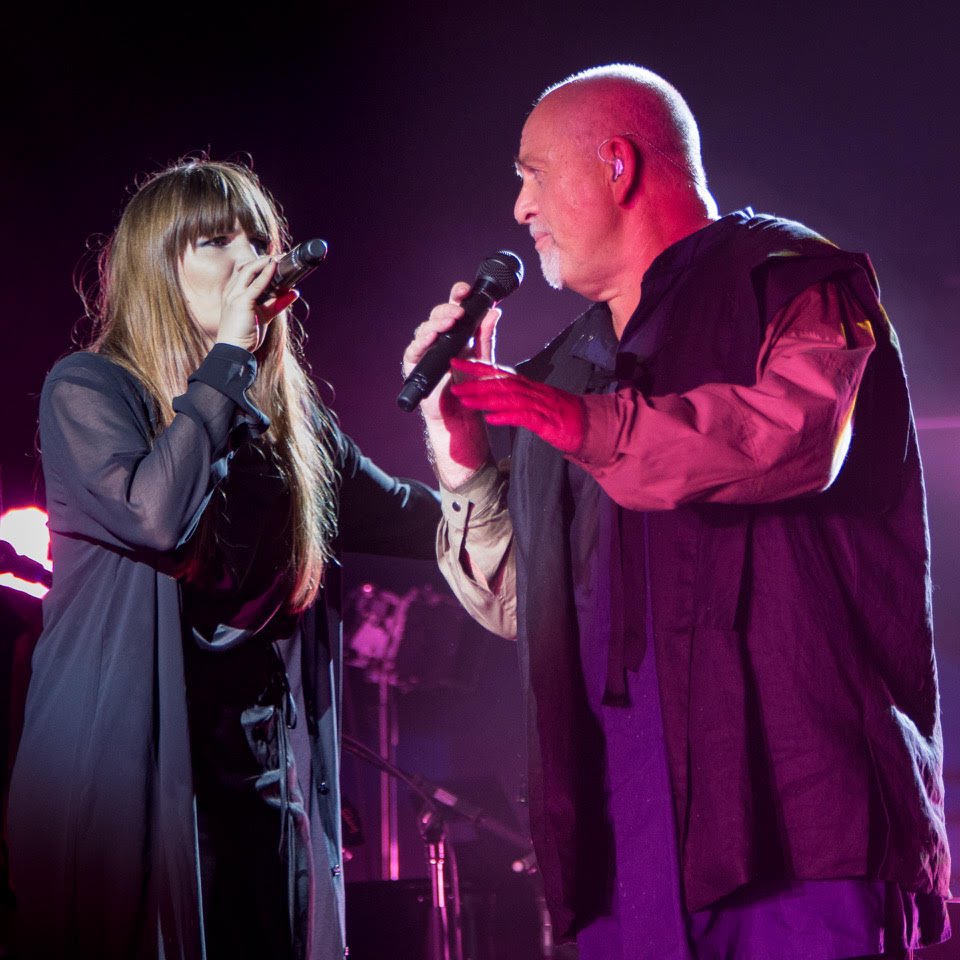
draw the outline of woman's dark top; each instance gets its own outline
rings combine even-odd
[[[258,440],[267,423],[245,396],[256,375],[256,359],[241,348],[216,344],[174,404],[174,421],[158,433],[154,405],[135,376],[100,354],[76,353],[59,362],[47,378],[41,399],[40,430],[56,579],[44,605],[44,628],[35,653],[23,735],[11,785],[9,820],[11,861],[25,957],[204,957],[200,885],[211,922],[207,956],[238,955],[220,948],[224,915],[233,915],[239,932],[265,925],[288,939],[271,943],[271,956],[332,959],[343,956],[338,770],[340,648],[339,567],[331,563],[315,606],[296,618],[272,615],[286,584],[284,552],[288,543],[286,488]],[[439,510],[433,493],[423,485],[385,475],[337,430],[333,443],[340,482],[338,549],[431,558]],[[206,569],[223,574],[186,583],[173,575],[205,510],[218,511],[214,524],[221,542]]]

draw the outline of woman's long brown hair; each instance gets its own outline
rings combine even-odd
[[[238,163],[212,161],[202,158],[176,164],[149,178],[130,199],[112,236],[100,255],[98,293],[88,308],[94,323],[92,350],[108,356],[138,378],[155,401],[162,428],[173,419],[172,399],[186,391],[188,378],[201,363],[209,347],[191,317],[180,286],[178,266],[188,246],[200,238],[232,232],[237,223],[252,238],[264,239],[269,253],[278,254],[289,242],[286,225],[271,197],[250,169]],[[286,311],[273,319],[257,352],[258,376],[248,396],[272,421],[265,438],[291,490],[292,586],[288,607],[292,612],[306,608],[317,594],[336,532],[337,481],[332,444],[332,415],[320,401],[304,366],[301,342]]]

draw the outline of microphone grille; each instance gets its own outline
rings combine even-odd
[[[324,260],[328,251],[328,245],[323,239],[316,238],[303,242],[298,245],[298,249],[300,257],[303,262],[312,266],[317,265]]]
[[[510,250],[501,250],[482,261],[478,270],[476,279],[485,282],[496,300],[502,299],[517,289],[522,281],[524,274],[524,267],[520,258]]]

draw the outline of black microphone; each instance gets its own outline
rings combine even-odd
[[[407,412],[414,410],[423,398],[429,395],[449,369],[450,360],[459,355],[475,332],[480,321],[487,311],[518,288],[523,279],[524,269],[521,259],[511,251],[501,250],[481,263],[472,287],[460,305],[464,311],[463,316],[455,322],[452,328],[440,334],[424,355],[406,380],[397,400],[398,405]]]
[[[41,564],[29,557],[19,554],[16,550],[8,541],[0,540],[0,573],[10,573],[23,580],[48,587],[52,586],[52,573]]]
[[[480,807],[453,794],[445,788],[429,781],[418,775],[413,775],[411,778],[421,792],[476,825],[498,836],[523,850],[528,849],[530,844],[529,837],[516,831],[489,815]]]
[[[285,293],[291,289],[318,266],[327,255],[328,245],[324,240],[317,238],[300,243],[279,259],[269,285],[257,302],[262,304],[267,300]]]

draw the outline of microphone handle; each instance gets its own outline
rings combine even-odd
[[[425,397],[429,395],[449,369],[450,360],[459,355],[475,332],[481,319],[497,302],[487,291],[481,282],[461,303],[464,313],[449,330],[439,334],[405,381],[397,400],[398,405],[406,412],[412,412]]]

